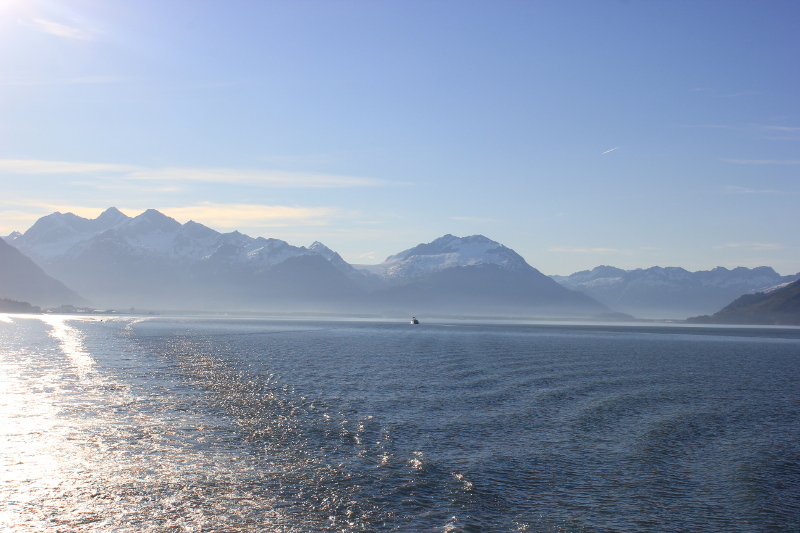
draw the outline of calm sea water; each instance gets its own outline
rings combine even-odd
[[[316,532],[321,531],[745,532],[800,532],[800,329],[433,323],[412,326],[400,323],[231,319],[44,317],[0,316],[0,528],[4,531],[226,531]]]

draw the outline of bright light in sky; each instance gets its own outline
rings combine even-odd
[[[25,230],[39,217],[58,209],[90,217],[113,205],[131,216],[153,207],[183,222],[192,219],[216,229],[283,239],[297,246],[320,240],[351,262],[374,261],[446,234],[483,234],[516,250],[546,274],[566,274],[604,264],[621,267],[682,266],[691,270],[767,264],[783,274],[800,272],[800,70],[798,66],[800,4],[792,1],[647,1],[503,2],[477,1],[221,1],[0,1],[0,234]]]

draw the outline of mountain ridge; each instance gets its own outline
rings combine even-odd
[[[697,324],[731,324],[800,325],[800,279],[768,291],[746,294],[741,296],[711,316],[707,315],[688,318],[686,322]]]
[[[58,280],[48,275],[31,259],[3,239],[0,239],[0,298],[21,302],[29,302],[35,306],[52,307],[63,305],[76,305],[85,304],[86,300],[81,296]]]
[[[691,272],[680,267],[654,267],[625,270],[605,265],[589,270],[580,271],[568,276],[550,276],[567,288],[581,291],[612,308],[644,318],[685,318],[694,315],[712,313],[742,294],[759,291],[800,278],[800,273],[788,276],[781,276],[770,267],[758,267],[754,268],[738,267],[731,269],[720,267],[705,271]]]
[[[152,208],[131,218],[112,206],[93,220],[67,213],[54,213],[40,218],[25,233],[14,233],[5,238],[40,265],[49,276],[61,280],[99,306],[216,309],[371,312],[409,312],[422,315],[422,308],[448,314],[554,316],[612,316],[614,311],[645,318],[680,318],[713,312],[740,295],[791,281],[798,276],[780,276],[771,267],[716,269],[694,272],[678,267],[657,267],[629,270],[603,265],[567,276],[545,276],[513,250],[482,235],[459,237],[449,234],[391,255],[377,265],[351,265],[333,250],[316,240],[310,246],[295,246],[281,239],[248,236],[235,230],[224,234],[192,220],[183,224]]]
[[[421,315],[425,310],[453,314],[517,313],[587,317],[610,311],[607,307],[582,294],[564,288],[525,262],[518,253],[484,236],[457,237],[449,234],[388,257],[377,269],[377,273],[351,266],[337,253],[318,241],[301,248],[278,239],[247,236],[237,231],[221,233],[191,220],[183,224],[151,208],[132,218],[111,207],[95,219],[87,219],[71,214],[54,213],[38,219],[24,234],[14,233],[7,239],[37,260],[47,273],[75,287],[101,306],[139,307],[300,311],[413,312]]]
[[[49,274],[76,287],[93,301],[107,306],[118,300],[125,300],[136,306],[168,306],[182,301],[192,305],[209,306],[229,306],[248,301],[247,291],[225,279],[225,275],[236,276],[251,283],[270,285],[268,278],[258,275],[290,259],[300,256],[321,256],[317,251],[291,245],[279,239],[253,238],[239,232],[221,233],[194,221],[183,224],[154,209],[149,209],[134,217],[128,217],[115,208],[109,208],[95,219],[87,219],[71,214],[54,213],[41,218],[25,233],[15,235],[10,239],[13,245],[36,259]],[[357,279],[360,274],[332,251],[332,262],[314,263],[321,276],[326,276],[329,264]],[[278,278],[285,276],[287,283],[303,293],[303,287],[297,284],[289,273],[278,270],[272,273]],[[254,286],[252,294],[262,294],[262,290]]]

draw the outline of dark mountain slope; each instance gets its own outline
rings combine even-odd
[[[29,302],[37,306],[50,307],[55,307],[66,304],[75,305],[82,305],[88,302],[59,281],[49,276],[37,265],[13,246],[0,239],[0,297],[20,301]]]
[[[407,282],[374,292],[372,298],[374,305],[387,309],[402,311],[413,314],[427,314],[434,313],[478,315],[517,314],[528,316],[569,316],[590,317],[609,312],[608,308],[583,294],[565,289],[533,268],[522,270],[511,270],[495,264],[479,264],[481,265],[453,267],[419,277]]]
[[[800,279],[783,287],[769,292],[743,295],[713,315],[694,317],[686,321],[690,323],[745,324],[800,325]]]
[[[607,266],[599,266],[594,269],[575,273],[569,276],[552,276],[565,287],[583,292],[611,308],[643,318],[683,318],[694,315],[714,312],[742,294],[765,290],[771,287],[798,279],[800,275],[782,276],[769,267],[746,268],[740,267],[731,270],[721,267],[706,271],[691,272],[679,267],[654,267],[627,271]]]

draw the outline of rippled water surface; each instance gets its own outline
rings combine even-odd
[[[265,531],[288,532],[349,531],[721,532],[800,531],[800,329],[424,323],[418,326],[381,322],[312,321],[0,315],[0,531]]]

